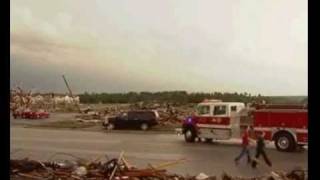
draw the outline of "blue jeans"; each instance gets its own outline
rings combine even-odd
[[[235,161],[239,161],[244,155],[248,155],[247,156],[248,163],[252,161],[251,160],[250,152],[248,146],[243,146],[242,149],[241,153],[235,158]]]

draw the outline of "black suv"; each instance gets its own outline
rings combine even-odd
[[[143,130],[146,130],[153,126],[157,125],[158,123],[159,116],[157,111],[151,110],[149,111],[131,111],[122,113],[116,117],[112,117],[108,118],[103,122],[103,126],[110,130],[117,128],[139,128]]]

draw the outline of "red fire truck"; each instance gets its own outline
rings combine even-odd
[[[266,140],[275,141],[275,144],[278,150],[283,151],[293,151],[298,145],[302,146],[307,144],[308,140],[308,115],[306,107],[294,106],[294,107],[282,105],[266,105],[257,107],[252,112],[252,121],[250,125],[252,125],[256,133],[260,131],[264,131]],[[239,112],[246,108],[243,103],[235,102],[223,102],[219,100],[209,100],[198,104],[197,108],[197,112],[195,115],[188,117],[183,121],[182,130],[186,142],[194,142],[196,138],[201,138],[210,141],[213,139],[218,140],[223,140],[230,139],[235,131],[239,131],[241,118]]]
[[[253,113],[253,126],[255,132],[265,132],[265,139],[267,140],[274,141],[277,149],[281,151],[294,151],[297,146],[303,146],[308,144],[308,111],[305,106],[301,106],[271,105],[267,105],[258,107]]]

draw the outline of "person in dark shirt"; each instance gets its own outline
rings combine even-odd
[[[264,159],[264,160],[269,167],[273,166],[272,165],[272,164],[265,151],[265,144],[264,139],[265,133],[263,132],[259,132],[257,137],[257,141],[256,152],[255,158],[258,159],[260,155],[262,155]],[[254,168],[256,167],[257,163],[256,161],[253,161],[252,166]]]
[[[248,126],[244,132],[242,136],[242,149],[240,153],[235,159],[234,162],[235,160],[236,165],[237,165],[239,160],[243,157],[245,156],[243,155],[247,155],[247,160],[249,164],[251,162],[251,158],[249,148],[249,142],[252,141],[249,137],[249,133],[250,127]]]

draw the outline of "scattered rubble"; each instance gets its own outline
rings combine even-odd
[[[11,112],[16,113],[18,112],[18,114],[24,112],[25,110],[29,110],[34,112],[41,111],[51,112],[60,111],[73,111],[77,110],[78,106],[79,106],[80,102],[79,96],[71,97],[67,95],[63,96],[61,95],[59,96],[52,93],[53,94],[36,94],[31,92],[33,91],[27,91],[29,92],[22,90],[19,86],[15,89],[11,90],[10,95],[10,108]]]
[[[107,104],[102,107],[98,108],[94,108],[90,105],[85,108],[81,109],[79,114],[75,116],[76,119],[83,120],[83,122],[91,120],[99,120],[101,121],[108,117],[116,116],[122,112],[125,112],[135,110],[157,110],[160,117],[159,122],[159,126],[174,126],[179,125],[180,127],[182,121],[187,117],[193,115],[195,112],[195,104],[177,105],[171,105],[167,103],[161,104],[156,103],[152,103],[146,104],[148,103],[139,102],[141,103],[127,104]],[[240,121],[240,125],[244,127],[253,123],[250,114],[253,108],[245,108],[240,114],[241,118]]]
[[[137,168],[131,165],[125,158],[123,151],[119,157],[108,160],[105,162],[98,162],[97,160],[90,162],[83,160],[74,161],[52,162],[53,161],[43,162],[28,159],[14,160],[10,160],[10,175],[11,179],[58,179],[79,180],[90,179],[95,180],[102,179],[116,180],[127,179],[138,180],[142,179],[173,180],[218,180],[217,176],[209,176],[204,173],[201,173],[196,176],[184,176],[170,173],[169,174],[165,168],[181,162],[184,159],[166,163],[156,166],[148,165],[148,168]],[[284,172],[272,172],[268,175],[257,177],[236,177],[223,173],[220,179],[225,180],[307,180],[308,178],[306,170],[294,170],[288,173]]]
[[[138,103],[134,104],[124,104],[120,105],[116,104],[110,106],[106,105],[105,106],[104,108],[99,108],[101,109],[95,108],[95,109],[90,106],[87,107],[80,110],[82,112],[75,116],[76,119],[87,120],[101,120],[101,121],[108,117],[111,117],[116,116],[122,112],[125,112],[133,110],[157,110],[157,113],[158,111],[160,117],[159,122],[160,126],[175,125],[180,125],[182,120],[193,113],[194,110],[193,105],[175,106],[171,106],[167,104],[149,104]]]
[[[195,177],[196,179],[197,180],[204,180],[209,178],[209,176],[205,175],[207,174],[201,173]]]

